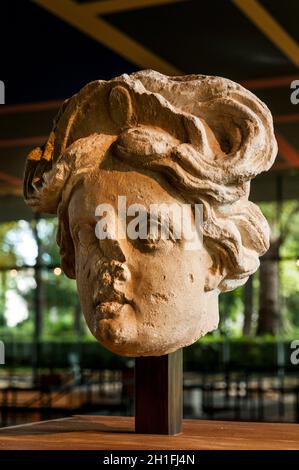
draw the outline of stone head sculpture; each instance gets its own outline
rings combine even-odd
[[[267,223],[258,207],[248,200],[251,179],[272,166],[277,150],[270,111],[259,99],[239,85],[227,79],[199,75],[168,77],[153,71],[143,71],[106,81],[96,81],[89,84],[62,106],[45,147],[33,150],[28,156],[24,185],[25,200],[33,210],[57,215],[59,219],[58,241],[62,267],[66,275],[76,280],[81,304],[89,328],[95,337],[109,350],[122,355],[133,356],[166,354],[190,344],[218,326],[218,294],[241,286],[259,266],[259,257],[268,249],[269,231]],[[202,208],[202,243],[198,249],[187,250],[185,239],[152,237],[152,231],[141,238],[120,237],[115,232],[115,221],[109,226],[109,217],[105,219],[106,238],[97,238],[96,227],[99,219],[96,207],[110,207],[118,219],[119,196],[125,197],[127,206],[141,205],[149,212],[151,205],[164,203],[178,206],[200,204]],[[125,228],[131,221],[130,214],[124,223]]]

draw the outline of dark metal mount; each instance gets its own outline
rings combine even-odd
[[[182,429],[183,387],[183,351],[181,349],[167,355],[154,357],[137,357],[135,363],[135,429],[136,433],[147,434],[165,434],[172,435],[180,433]]]

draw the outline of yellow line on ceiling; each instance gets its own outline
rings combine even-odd
[[[81,4],[81,7],[90,12],[98,14],[107,14],[125,11],[134,9],[138,9],[157,6],[162,5],[185,2],[191,0],[104,0],[98,1],[90,2],[86,4]]]
[[[84,4],[77,4],[70,0],[30,0],[34,3],[44,8],[70,24],[91,37],[114,51],[129,61],[134,63],[142,68],[149,68],[154,69],[168,75],[180,75],[182,72],[136,41],[105,21],[101,18],[94,16],[84,8]]]
[[[231,0],[245,15],[249,17],[254,24],[286,55],[296,67],[299,67],[299,47],[297,43],[270,14],[257,0]]]

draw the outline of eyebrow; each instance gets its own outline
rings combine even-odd
[[[96,223],[96,219],[95,216],[77,216],[79,217],[75,217],[71,222],[70,220],[70,226],[73,228],[78,225],[81,224],[87,224],[91,225]]]
[[[147,220],[149,221],[153,220],[153,222],[158,224],[160,227],[169,229],[169,230],[173,236],[174,235],[179,231],[179,235],[182,231],[182,223],[178,223],[176,227],[176,222],[173,217],[166,217],[165,214],[161,214],[161,212],[158,213],[158,217],[152,216],[154,215],[149,212],[147,212]]]

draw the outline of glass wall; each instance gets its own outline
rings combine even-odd
[[[37,335],[40,340],[75,337],[84,333],[84,325],[81,319],[81,312],[77,296],[75,281],[68,279],[61,270],[59,255],[56,239],[57,222],[53,219],[43,219],[30,222],[22,220],[11,223],[0,225],[0,242],[1,246],[0,257],[1,282],[0,299],[0,333],[2,338],[25,338],[29,340]]]
[[[56,238],[57,220],[40,218],[30,222],[22,220],[0,224],[0,340],[5,344],[5,366],[0,368],[0,425],[17,423],[83,412],[87,409],[105,413],[132,414],[134,393],[133,369],[134,361],[114,355],[97,343],[87,329],[79,303],[75,281],[67,278],[61,270]],[[229,419],[289,421],[297,422],[299,418],[299,383],[298,364],[291,360],[293,342],[299,337],[299,205],[295,200],[259,204],[271,225],[271,248],[261,260],[261,268],[243,287],[220,296],[220,323],[218,329],[184,350],[184,412],[186,417]]]

